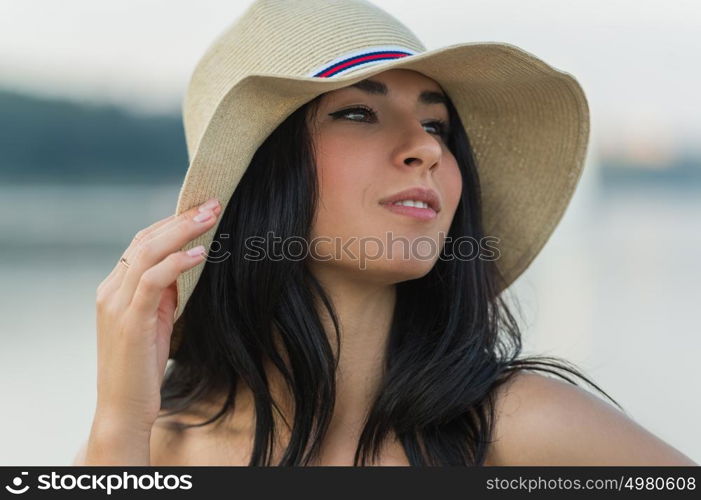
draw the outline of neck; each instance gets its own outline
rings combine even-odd
[[[396,289],[394,284],[362,282],[352,275],[338,271],[330,266],[315,271],[315,275],[322,285],[334,307],[339,324],[340,344],[340,353],[336,352],[336,334],[331,317],[319,299],[317,303],[317,310],[332,350],[338,358],[338,370],[336,374],[336,400],[332,419],[327,434],[340,443],[357,439],[382,377],[386,349],[396,298]],[[293,421],[294,401],[281,375],[270,360],[266,360],[265,367],[272,396],[290,425]],[[237,396],[237,408],[254,408],[251,390],[242,385]],[[282,420],[275,428],[284,432],[289,431]],[[283,359],[289,364],[286,354],[280,349]],[[277,418],[277,411],[273,408]]]
[[[359,425],[369,410],[382,377],[386,349],[396,298],[396,287],[392,284],[357,281],[357,272],[350,277],[331,269],[327,273],[317,272],[317,277],[326,290],[337,313],[340,330],[340,353],[336,353],[336,337],[332,321],[324,307],[318,308],[327,337],[339,360],[336,384],[336,405],[333,420],[344,425]]]

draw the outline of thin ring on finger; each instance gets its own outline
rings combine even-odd
[[[149,227],[143,237],[140,243],[146,242],[159,233],[164,228],[168,226],[168,223],[175,219],[176,216],[173,214],[159,221],[158,221]],[[129,261],[128,256],[131,253],[133,242],[132,243],[119,260],[119,265],[116,269],[127,271],[131,263]]]
[[[119,260],[105,280],[107,291],[111,291],[119,287],[124,276],[132,262],[131,261],[131,257],[133,253],[130,245]],[[159,232],[165,226],[177,216],[171,214],[170,216],[155,223],[150,226],[146,236],[149,239]]]
[[[194,216],[198,213],[191,209],[182,214],[180,227],[165,228],[143,245],[134,249],[136,255],[129,255],[128,259],[131,266],[122,279],[118,289],[115,293],[121,297],[116,300],[125,308],[131,301],[142,274],[148,267],[158,264],[158,261],[165,259],[168,255],[180,250],[185,244],[204,233],[204,228],[211,230],[212,225],[216,223],[221,212],[219,206],[212,210],[213,216],[197,222],[190,222]],[[148,251],[149,255],[144,259],[143,250],[153,245]],[[177,245],[173,245],[175,241],[179,241]]]

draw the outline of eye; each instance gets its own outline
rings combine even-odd
[[[434,121],[428,122],[424,125],[432,126],[435,127],[437,131],[435,134],[441,136],[446,142],[449,136],[449,131],[445,121],[441,120],[436,120]]]
[[[361,114],[370,115],[374,117],[377,115],[374,110],[370,108],[364,107],[354,107],[352,108],[348,108],[344,110],[338,111],[330,114],[331,117],[338,118],[348,116],[354,114]],[[358,120],[361,121],[369,121],[367,120]],[[356,121],[355,119],[351,121]]]
[[[376,116],[376,112],[371,108],[360,106],[355,106],[357,107],[349,108],[329,114],[335,119],[352,115],[369,115],[373,117],[373,120]],[[434,120],[424,123],[424,126],[434,127],[436,131],[431,133],[440,136],[443,140],[447,140],[449,136],[449,131],[446,122],[442,120]],[[370,120],[356,120],[352,119],[351,121],[360,121],[367,122]]]

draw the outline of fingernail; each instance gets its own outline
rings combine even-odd
[[[210,219],[214,215],[212,211],[210,210],[206,210],[193,217],[193,221],[198,222],[204,222]]]
[[[201,255],[204,251],[204,247],[202,244],[191,249],[186,251],[186,253],[190,256],[194,256]]]
[[[213,209],[219,204],[217,199],[216,198],[212,198],[200,206],[198,210],[201,212],[208,210],[212,210]]]

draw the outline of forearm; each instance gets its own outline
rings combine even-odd
[[[132,426],[117,425],[108,422],[94,421],[88,442],[84,465],[108,466],[150,466],[150,429],[142,429]]]

